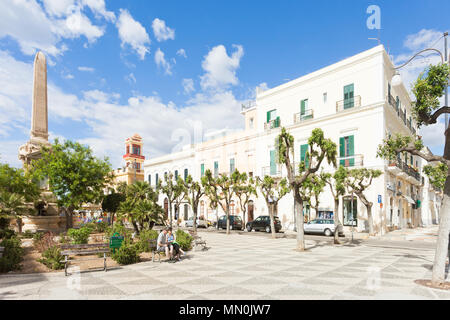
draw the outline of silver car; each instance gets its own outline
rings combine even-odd
[[[199,227],[208,228],[208,222],[205,220],[198,218],[197,217],[197,221],[196,226]],[[193,217],[190,217],[189,219],[185,221],[185,227],[193,227]]]
[[[314,219],[305,224],[304,225],[304,232],[307,233],[323,234],[326,236],[330,236],[334,234],[335,229],[334,220],[326,219]],[[343,229],[342,225],[339,225],[338,228],[339,235],[343,235]]]

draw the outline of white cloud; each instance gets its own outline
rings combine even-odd
[[[186,52],[185,49],[181,48],[175,53],[179,56],[183,56],[181,57],[187,58]]]
[[[157,18],[153,20],[152,25],[153,32],[158,42],[160,42],[165,41],[170,39],[174,40],[175,38],[175,31],[167,26],[164,20],[161,20]]]
[[[194,84],[194,83],[193,79],[183,79],[182,81],[182,85],[185,93],[188,94],[195,91]]]
[[[423,29],[418,32],[419,33],[408,35],[404,42],[404,46],[409,49],[413,51],[420,50],[424,48],[432,46],[443,34],[443,32],[437,31],[435,30]]]
[[[240,45],[232,45],[236,49],[232,54],[230,58],[227,53],[225,47],[222,45],[218,45],[209,51],[209,52],[204,58],[202,64],[205,74],[201,76],[201,85],[204,90],[209,89],[221,90],[225,89],[231,85],[237,85],[239,82],[236,76],[236,71],[239,67],[241,59],[244,53],[243,47]]]
[[[162,52],[159,47],[155,54],[155,63],[156,63],[158,67],[163,67],[165,71],[166,74],[170,75],[172,74],[171,70],[172,66],[165,60],[165,56],[163,52]]]
[[[87,91],[80,97],[63,91],[49,79],[48,88],[49,118],[49,128],[55,136],[62,134],[69,139],[77,139],[77,136],[68,136],[69,132],[76,132],[79,125],[83,126],[80,142],[89,144],[98,156],[108,155],[115,167],[120,165],[124,139],[137,132],[144,138],[144,155],[153,157],[170,152],[179,142],[168,139],[177,130],[181,130],[194,142],[194,130],[192,123],[197,122],[196,127],[201,126],[203,131],[227,127],[231,129],[242,128],[243,122],[239,112],[241,104],[230,91],[210,94],[198,94],[181,107],[171,102],[164,103],[157,95],[143,96],[134,93],[125,104],[119,103],[119,94],[97,90]],[[20,62],[5,52],[0,50],[0,145],[10,143],[7,162],[12,161],[17,157],[18,147],[28,139],[31,118],[32,70],[32,63]],[[64,121],[64,132],[57,132],[51,125],[57,121]],[[3,150],[1,161],[5,160]],[[13,156],[9,157],[9,152],[13,152]],[[71,131],[69,126],[73,126]]]
[[[135,77],[133,73],[128,74],[130,75],[125,76],[125,80],[127,80],[131,85],[131,83],[135,83],[137,82]]]
[[[79,66],[78,69],[79,71],[86,72],[94,72],[95,70],[94,68],[90,67],[83,66]]]
[[[60,55],[68,48],[62,41],[67,38],[72,39],[84,36],[90,44],[94,42],[103,35],[106,27],[94,25],[88,17],[82,12],[85,7],[89,7],[96,16],[101,16],[108,20],[114,20],[114,13],[106,11],[103,0],[43,0],[43,7],[35,0],[15,0],[13,1],[3,1],[0,13],[0,38],[8,36],[17,41],[23,53],[29,55],[35,54],[36,50],[41,50],[48,54],[53,56]]]
[[[131,46],[133,50],[135,50],[139,56],[142,61],[144,59],[146,54],[150,52],[148,45],[150,45],[150,39],[145,29],[138,21],[134,20],[128,11],[120,8],[120,15],[117,24],[117,26],[122,47],[124,47],[126,44]]]
[[[66,79],[70,79],[68,80],[74,79],[74,76],[72,74],[68,73],[69,74],[62,74],[62,77]]]

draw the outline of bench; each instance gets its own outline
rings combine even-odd
[[[150,239],[149,242],[150,249],[152,253],[152,262],[155,262],[155,258],[157,254],[158,256],[158,260],[161,264],[161,254],[165,255],[165,251],[163,252],[158,251],[157,248],[157,240],[155,239]]]
[[[92,255],[96,254],[103,253],[103,258],[91,258],[76,260],[79,261],[84,261],[98,259],[104,259],[104,265],[103,269],[106,273],[107,269],[106,260],[106,253],[110,253],[109,244],[107,243],[97,243],[95,244],[64,244],[59,247],[62,249],[61,254],[66,257],[64,261],[65,263],[65,275],[68,276],[67,270],[68,266],[71,261],[69,256],[80,255]]]
[[[0,259],[3,255],[4,251],[4,247],[0,247]]]
[[[201,249],[205,250],[206,248],[206,241],[201,238],[201,237],[196,234],[191,230],[188,230],[189,234],[193,237],[194,251],[196,251],[196,247],[199,245],[201,245],[204,247]]]

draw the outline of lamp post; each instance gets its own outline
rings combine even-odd
[[[444,55],[440,50],[433,48],[427,48],[420,51],[415,54],[403,64],[399,66],[395,67],[394,66],[395,73],[391,80],[392,87],[393,86],[399,86],[402,82],[401,76],[398,72],[398,70],[409,64],[410,62],[422,53],[430,51],[434,52],[439,54],[441,58],[442,64],[447,63],[448,63],[448,59],[447,40],[448,32],[444,32],[443,36],[444,38]],[[445,106],[448,106],[448,86],[446,86],[445,89]],[[448,127],[448,115],[446,112],[445,117],[445,129],[449,128]]]

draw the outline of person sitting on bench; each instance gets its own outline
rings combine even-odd
[[[172,231],[172,229],[170,226],[168,231],[167,238],[167,242],[171,248],[172,252],[174,253],[174,257],[179,261],[181,261],[180,254],[186,255],[185,254],[185,252],[181,249],[179,245],[176,241],[175,236]]]
[[[157,240],[157,250],[160,252],[164,252],[165,254],[169,259],[169,261],[172,257],[173,251],[173,247],[168,245],[167,240],[167,236],[168,228],[164,228],[160,233]]]

